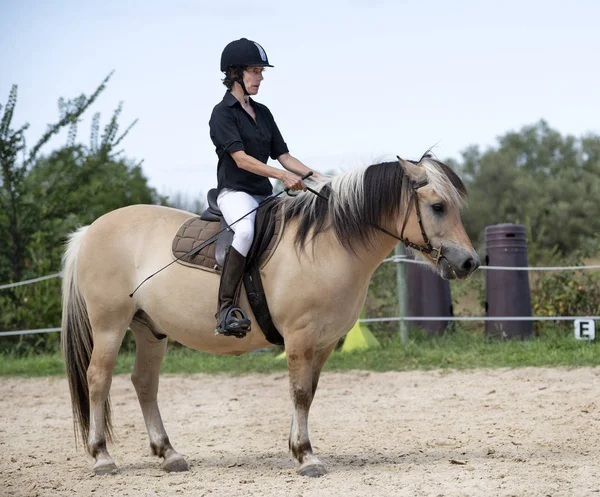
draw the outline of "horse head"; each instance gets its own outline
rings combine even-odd
[[[404,243],[416,253],[418,257],[431,265],[443,279],[466,279],[480,266],[480,260],[471,243],[462,223],[460,212],[467,195],[466,187],[456,173],[444,163],[426,155],[417,162],[409,161],[398,158],[405,174],[403,193],[404,218],[396,220],[395,227]]]

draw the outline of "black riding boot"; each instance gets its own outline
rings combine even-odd
[[[246,258],[242,255],[231,245],[227,250],[222,272],[218,296],[219,300],[217,313],[215,316],[217,320],[217,327],[214,334],[220,334],[242,338],[251,330],[251,322],[242,309],[236,306],[241,286],[245,266]]]

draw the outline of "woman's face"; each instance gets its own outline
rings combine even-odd
[[[243,73],[243,80],[246,87],[247,92],[251,95],[256,95],[259,89],[261,81],[265,78],[263,78],[264,67],[247,66]]]

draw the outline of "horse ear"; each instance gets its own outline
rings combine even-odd
[[[397,156],[398,160],[408,176],[411,180],[415,182],[419,182],[427,179],[426,172],[423,166],[416,165]]]

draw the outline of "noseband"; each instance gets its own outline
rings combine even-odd
[[[405,215],[400,235],[398,236],[383,228],[377,225],[374,225],[375,228],[400,241],[406,246],[426,254],[437,264],[442,257],[447,260],[442,251],[442,245],[440,244],[439,248],[434,248],[431,243],[426,233],[422,220],[417,190],[422,187],[427,185],[429,181],[425,180],[417,183],[411,182],[412,186],[412,192]],[[425,245],[416,244],[404,237],[404,233],[413,203],[414,203],[418,222]]]

